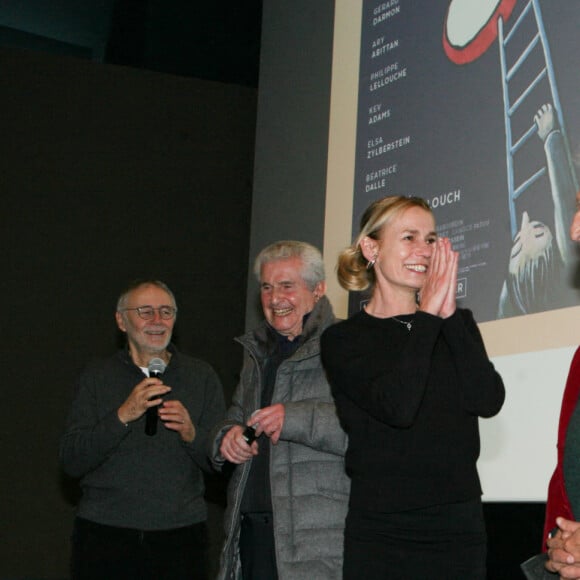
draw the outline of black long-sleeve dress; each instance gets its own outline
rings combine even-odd
[[[328,373],[341,421],[349,437],[346,466],[352,485],[345,537],[345,578],[421,578],[420,573],[430,578],[485,578],[485,531],[480,503],[481,489],[476,467],[480,447],[478,417],[491,417],[501,409],[505,394],[502,380],[488,358],[478,329],[470,311],[458,309],[451,318],[443,319],[420,311],[413,315],[381,319],[362,311],[326,330],[322,338],[322,359]],[[402,321],[413,323],[410,331]]]

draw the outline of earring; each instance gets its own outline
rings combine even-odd
[[[370,261],[368,261],[366,268],[367,270],[371,270],[374,266],[376,262],[377,256],[377,254],[376,253]]]

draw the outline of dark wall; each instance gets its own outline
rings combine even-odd
[[[484,512],[488,542],[487,574],[488,580],[524,580],[524,575],[520,568],[520,564],[541,551],[545,504],[541,502],[484,502]]]
[[[68,408],[74,376],[91,357],[111,353],[118,341],[113,316],[117,296],[124,285],[134,277],[156,277],[166,281],[176,294],[179,310],[176,332],[179,348],[209,361],[219,372],[228,396],[235,383],[242,355],[231,339],[244,329],[256,100],[256,90],[23,51],[0,50],[0,112],[2,119],[0,167],[3,224],[0,230],[3,275],[0,285],[4,315],[2,346],[4,377],[0,452],[4,460],[0,489],[0,578],[62,578],[66,576],[75,487],[61,477],[57,456],[58,440]]]
[[[260,73],[250,254],[250,268],[257,253],[267,244],[280,239],[297,239],[307,241],[322,249],[324,225],[330,95],[334,9],[334,0],[296,0],[292,2],[265,0],[263,4]],[[250,271],[248,282],[247,326],[252,328],[262,316],[257,307],[258,284]]]

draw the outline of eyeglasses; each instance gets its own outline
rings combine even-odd
[[[129,308],[125,308],[120,311],[123,312],[132,310],[136,311],[138,315],[141,319],[149,321],[154,319],[155,315],[155,311],[159,312],[160,318],[164,320],[169,320],[175,317],[177,312],[177,308],[170,306],[163,306],[156,308],[149,306],[140,306],[142,307]]]

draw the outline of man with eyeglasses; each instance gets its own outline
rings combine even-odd
[[[171,342],[177,311],[174,295],[162,281],[136,281],[120,296],[115,316],[118,328],[126,334],[127,346],[111,357],[88,366],[78,380],[72,407],[61,442],[60,453],[65,472],[80,479],[82,491],[72,538],[71,578],[82,580],[163,580],[206,579],[206,509],[202,470],[209,470],[206,453],[208,431],[225,413],[221,383],[208,363],[180,353]],[[149,376],[156,368],[163,376]],[[153,429],[147,428],[153,416]]]

